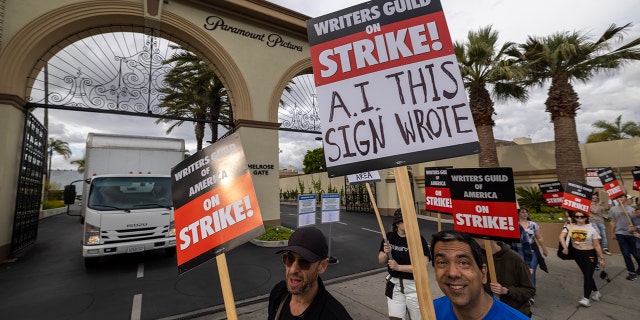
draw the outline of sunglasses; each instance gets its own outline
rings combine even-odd
[[[286,267],[290,267],[294,264],[293,263],[297,261],[298,267],[303,270],[309,270],[311,266],[311,262],[303,258],[300,258],[296,259],[295,255],[291,253],[287,252],[287,253],[282,254],[282,259],[283,263]]]
[[[573,217],[576,219],[583,219],[587,218],[583,215],[577,215]]]

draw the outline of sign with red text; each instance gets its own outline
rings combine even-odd
[[[175,219],[178,274],[186,272],[221,253],[226,252],[264,233],[264,227],[253,184],[242,146],[239,133],[235,133],[199,151],[172,169],[172,184],[173,202],[175,206]]]
[[[598,171],[605,169],[607,169],[603,167],[595,167],[591,168],[585,168],[585,181],[587,185],[598,188],[599,187],[603,187],[602,183],[598,175]]]
[[[453,209],[454,230],[465,232],[480,237],[498,240],[502,239],[506,240],[519,239],[518,213],[517,208],[512,168],[471,168],[467,169],[449,169],[448,172],[451,183],[451,194]]]
[[[431,211],[448,214],[453,214],[452,202],[450,192],[450,181],[447,169],[452,167],[429,167],[425,169],[424,175],[425,183],[425,208],[427,211]]]
[[[322,137],[328,174],[332,177],[478,153],[480,149],[478,139],[445,17],[439,0],[406,2],[376,0],[367,2],[306,21],[321,121]]]
[[[640,167],[635,167],[632,171],[632,175],[634,180],[633,183],[633,190],[640,190]]]
[[[561,206],[563,201],[563,197],[564,193],[562,184],[558,181],[543,183],[537,184],[541,190],[547,206]]]
[[[598,175],[602,183],[603,187],[607,194],[610,199],[615,199],[626,194],[622,187],[617,180],[613,171],[612,168],[606,168],[598,171]]]
[[[562,208],[572,211],[578,211],[583,213],[589,215],[589,210],[591,203],[592,196],[594,191],[594,187],[579,182],[568,180],[566,189],[563,196]]]

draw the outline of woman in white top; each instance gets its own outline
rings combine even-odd
[[[583,274],[583,298],[578,301],[580,305],[587,307],[591,306],[589,297],[595,301],[599,301],[602,296],[596,286],[593,276],[596,266],[599,262],[600,267],[604,267],[605,263],[604,258],[604,254],[600,242],[601,237],[597,230],[589,223],[588,216],[581,212],[569,212],[572,223],[564,228],[559,237],[560,243],[563,247],[563,253],[568,254],[569,250],[565,241],[568,234],[570,234],[571,244],[573,248],[572,253],[573,257]]]

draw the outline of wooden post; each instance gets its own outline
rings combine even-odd
[[[218,255],[217,254],[216,258],[221,286],[227,318],[229,320],[238,320],[235,304],[231,286],[226,258],[225,253],[222,253]]]
[[[421,257],[411,260],[420,309],[421,319],[436,319],[435,314],[426,263],[426,259],[422,258],[424,254],[417,221],[411,188],[409,182],[408,169],[404,166],[394,168],[394,172],[396,185],[404,222],[410,257]]]
[[[498,283],[495,267],[493,255],[493,250],[491,242],[492,241],[488,239],[484,239],[484,248],[486,253],[489,272],[490,277],[491,279],[491,283]]]
[[[371,200],[374,210],[384,242],[388,245],[389,245],[389,243],[386,237],[386,234],[385,229],[382,223],[380,214],[370,186],[368,182],[366,184],[366,188],[368,192],[370,200]],[[391,252],[390,251],[387,255],[390,260],[394,260],[393,259]]]

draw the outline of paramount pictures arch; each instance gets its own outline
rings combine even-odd
[[[34,79],[50,57],[51,49],[67,38],[93,28],[114,25],[128,25],[141,28],[152,28],[175,37],[170,40],[181,45],[186,44],[215,71],[228,91],[235,121],[234,128],[241,135],[248,162],[261,167],[270,167],[268,174],[254,175],[253,179],[265,223],[278,224],[280,219],[278,177],[279,150],[278,145],[278,108],[282,93],[291,79],[300,74],[310,73],[311,63],[305,22],[309,17],[261,0],[110,0],[77,1],[69,0],[0,0],[0,111],[0,129],[3,151],[0,155],[0,183],[3,191],[0,195],[0,262],[36,240],[38,217],[17,221],[19,189],[28,178],[24,176],[29,157],[42,157],[47,134],[39,127],[28,121],[30,117],[28,99]],[[22,235],[13,234],[17,225],[30,225]],[[16,247],[16,237],[28,239]],[[26,145],[32,140],[39,140],[31,145]]]

